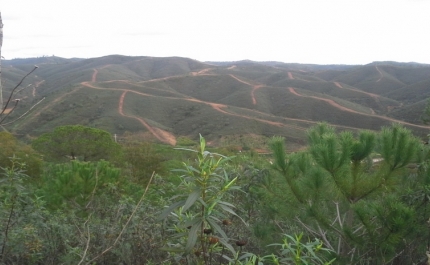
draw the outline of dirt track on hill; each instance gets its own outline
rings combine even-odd
[[[156,138],[162,142],[167,143],[171,145],[176,145],[176,139],[174,135],[166,131],[159,129],[160,128],[150,126],[144,119],[135,116],[124,114],[123,109],[123,104],[126,93],[130,91],[129,90],[125,90],[122,94],[119,101],[118,112],[123,116],[136,119],[143,125],[144,125],[146,129],[152,133]]]
[[[176,143],[176,139],[174,135],[168,132],[156,127],[151,126],[143,119],[139,117],[131,115],[128,115],[124,113],[123,108],[124,100],[126,93],[131,91],[133,90],[123,89],[113,89],[116,90],[122,90],[123,92],[121,96],[120,97],[118,107],[118,111],[122,116],[132,118],[137,120],[152,134],[159,140],[164,143],[166,143],[174,146]],[[97,69],[93,69],[94,71],[92,76],[91,83],[95,83],[97,79],[98,70]],[[98,89],[102,89],[104,88],[99,88],[93,85],[88,82],[82,82],[81,84],[84,86]],[[142,93],[138,93],[147,96],[151,96],[148,94]],[[132,91],[135,92],[137,91]]]
[[[122,116],[136,119],[146,128],[159,140],[162,142],[174,145],[177,143],[174,135],[168,132],[149,125],[145,120],[139,117],[125,114],[123,108],[126,93],[133,93],[141,96],[152,97],[161,97],[129,89],[115,88],[106,88],[98,87],[93,84],[93,80],[97,80],[98,71],[95,68],[94,71],[91,82],[86,81],[81,83],[81,85],[87,87],[95,89],[108,90],[121,91],[123,92],[120,97],[118,105],[118,111]],[[177,97],[168,97],[164,96],[164,98],[175,100],[184,100],[198,103],[208,105],[213,108],[213,109],[226,115],[234,116],[242,118],[256,121],[274,126],[296,129],[297,130],[304,131],[308,128],[268,120],[245,115],[238,114],[233,112],[227,111],[228,107],[227,105],[205,101],[190,97],[179,98]],[[287,121],[296,121],[311,124],[316,124],[316,122],[297,119],[279,117],[254,110],[244,109],[245,110],[250,111],[258,115],[268,116],[268,117],[281,119]],[[148,80],[143,82],[150,82],[164,80],[177,77],[179,76],[174,76],[170,77]],[[252,85],[240,79],[236,78],[239,81],[252,86]],[[263,85],[254,85],[255,90]],[[117,80],[112,80],[106,82],[119,81]],[[236,107],[240,110],[244,108]]]
[[[343,87],[340,83],[336,82],[333,83],[337,86],[337,87],[353,91],[368,95],[369,96],[373,98],[377,103],[380,103],[380,96],[376,94],[371,93],[356,89],[348,88]]]
[[[240,82],[250,86],[252,87],[251,96],[253,104],[254,105],[256,105],[257,102],[255,96],[255,91],[260,88],[265,86],[260,84],[256,85],[252,84],[241,79],[231,74],[230,75],[230,76]]]
[[[319,97],[313,96],[302,95],[296,92],[294,88],[290,87],[289,86],[289,91],[293,94],[300,97],[304,97],[313,98],[319,100],[324,101],[333,106],[343,111],[351,112],[354,113],[363,114],[363,113],[347,108],[337,103],[333,100]]]
[[[45,80],[42,80],[38,82],[33,86],[32,95],[34,98],[36,95],[36,90],[39,86],[45,82]]]
[[[176,145],[176,137],[171,133],[150,125],[143,118],[126,114],[123,109],[125,97],[127,93],[131,93],[142,96],[149,97],[160,97],[172,100],[184,100],[210,106],[214,110],[227,115],[255,121],[273,126],[293,129],[301,131],[306,131],[308,127],[302,127],[298,125],[286,124],[289,122],[298,122],[307,124],[310,126],[318,123],[317,121],[313,121],[283,117],[279,117],[274,115],[246,108],[234,107],[239,110],[244,110],[253,113],[253,115],[245,115],[236,113],[229,109],[228,105],[204,101],[184,95],[182,97],[168,96],[159,96],[141,92],[130,89],[114,88],[104,88],[93,85],[97,78],[98,71],[95,68],[91,82],[81,82],[83,86],[95,89],[121,91],[123,92],[120,97],[118,105],[118,110],[119,114],[125,117],[136,119],[140,123],[156,138],[160,141],[172,145]],[[343,106],[330,99],[323,98],[312,96],[300,95],[294,88],[288,87],[289,91],[296,96],[304,97],[308,97],[324,101],[336,108],[340,110],[354,113],[362,115],[377,117],[393,122],[401,123],[407,125],[428,129],[430,127],[416,125],[377,115],[362,113]],[[253,104],[257,104],[254,94],[256,90],[265,86],[261,84],[255,84],[245,81],[234,75],[230,74],[231,77],[240,82],[252,87],[251,95]],[[139,82],[139,84],[159,81],[182,77],[183,76],[172,76]],[[206,75],[210,69],[204,69],[191,75],[193,76]],[[104,83],[117,82],[124,82],[132,84],[129,80],[111,80]],[[337,125],[333,126],[346,129],[358,129],[352,127]],[[362,92],[376,98],[379,96],[366,92]],[[275,119],[282,120],[285,122],[274,121],[269,119]],[[343,88],[340,83],[334,84]],[[182,94],[178,93],[179,96]],[[259,118],[255,116],[260,116]]]
[[[289,91],[293,94],[300,97],[304,97],[313,98],[319,100],[324,101],[333,106],[343,111],[345,111],[358,114],[372,117],[376,117],[392,122],[419,128],[430,129],[430,127],[413,124],[406,122],[398,120],[383,116],[373,114],[369,114],[361,112],[356,111],[345,107],[341,105],[330,99],[329,99],[313,96],[302,95],[296,92],[294,88],[290,87],[289,86]]]
[[[383,76],[382,72],[380,70],[376,64],[375,66],[377,71],[379,72],[380,76],[380,78],[375,82],[380,82],[382,80]]]

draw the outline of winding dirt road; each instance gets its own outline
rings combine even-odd
[[[264,87],[264,85],[258,84],[259,85],[254,85],[239,78],[231,74],[230,75],[230,76],[240,82],[250,86],[252,87],[251,93],[251,97],[252,99],[253,105],[256,105],[257,102],[255,96],[255,91],[260,88]]]
[[[116,90],[122,90],[123,92],[120,97],[118,107],[118,111],[122,116],[135,119],[139,121],[148,131],[160,141],[172,145],[176,145],[176,139],[174,135],[170,133],[159,128],[153,127],[148,124],[145,120],[139,117],[125,114],[123,110],[124,99],[126,94],[131,91],[136,93],[136,91],[129,90],[125,89],[113,89]],[[93,69],[92,80],[91,78],[91,83],[95,83],[97,80],[98,69]],[[92,88],[99,89],[104,89],[95,86],[87,82],[82,82],[81,85]],[[149,94],[138,93],[145,96],[150,96]],[[107,67],[106,65],[100,69]],[[112,90],[111,88],[107,90]]]
[[[413,124],[406,122],[398,120],[383,116],[373,114],[369,114],[361,112],[356,111],[345,107],[341,105],[330,99],[323,98],[319,97],[311,96],[304,95],[297,93],[295,89],[291,87],[288,87],[289,91],[293,94],[300,97],[304,97],[313,98],[319,100],[324,101],[333,106],[341,110],[367,116],[376,117],[392,122],[419,128],[428,129],[430,129],[430,127],[428,126],[424,126]]]
[[[296,92],[294,88],[290,87],[288,87],[289,91],[293,94],[297,96],[302,97],[313,98],[319,100],[324,101],[337,108],[343,111],[345,111],[354,113],[363,114],[363,113],[347,108],[337,103],[333,100],[319,97],[312,96],[302,95]]]
[[[93,80],[97,80],[97,69],[94,69],[93,77],[91,82],[82,82],[81,85],[87,87],[94,89],[107,90],[121,91],[123,92],[120,97],[118,105],[118,111],[122,116],[136,119],[155,137],[162,142],[174,145],[176,144],[176,139],[174,135],[159,128],[151,126],[142,118],[124,113],[123,106],[125,97],[127,93],[133,93],[141,96],[152,97],[162,97],[128,89],[116,88],[104,88],[93,85]],[[181,98],[175,97],[170,97],[162,96],[165,98],[175,100],[184,100],[207,105],[213,108],[213,109],[226,115],[234,116],[242,118],[256,121],[274,126],[295,129],[302,131],[308,129],[298,126],[286,124],[281,122],[277,122],[245,115],[239,114],[233,112],[227,111],[228,107],[227,105],[205,101],[190,97],[185,97]],[[261,116],[267,116],[271,118],[280,118],[266,113],[237,107],[239,109],[245,110]],[[316,122],[289,118],[281,118],[283,120],[288,121],[296,121],[308,124],[316,124]],[[251,84],[239,79],[237,80],[243,82],[251,86]],[[155,80],[147,80],[151,82]],[[162,78],[163,80],[168,78]],[[112,81],[106,81],[111,83]],[[259,85],[256,86],[258,89]]]
[[[380,82],[382,80],[383,76],[382,72],[380,70],[376,64],[375,66],[377,71],[379,72],[380,76],[380,78],[375,82]]]
[[[334,82],[335,85],[340,88],[346,89],[352,91],[353,91],[367,95],[371,97],[378,103],[380,103],[380,98],[379,100],[380,96],[379,95],[367,92],[357,89],[355,89],[344,87],[338,82]]]
[[[151,97],[160,97],[173,100],[183,100],[197,103],[207,105],[217,111],[226,115],[238,117],[274,126],[288,128],[303,131],[307,130],[307,127],[301,127],[298,125],[287,124],[283,122],[269,120],[272,119],[280,119],[286,122],[291,122],[291,121],[303,123],[308,125],[312,125],[319,122],[313,121],[281,117],[255,110],[237,107],[233,107],[229,110],[230,106],[222,104],[204,101],[178,93],[173,96],[159,96],[136,91],[131,89],[113,88],[107,88],[99,87],[94,84],[97,80],[98,69],[93,69],[91,82],[81,82],[82,86],[88,87],[94,89],[122,91],[118,105],[118,110],[119,114],[125,117],[132,118],[138,121],[157,139],[162,142],[172,145],[176,144],[176,137],[171,133],[156,127],[152,126],[142,118],[137,116],[126,114],[123,109],[125,97],[129,92],[140,96]],[[406,125],[428,129],[430,127],[412,124],[400,121],[383,116],[364,113],[345,107],[330,99],[313,96],[309,96],[300,94],[292,86],[287,88],[293,95],[301,97],[307,97],[323,101],[340,110],[357,114],[382,118],[388,121],[399,123]],[[257,104],[254,93],[256,90],[265,86],[261,84],[253,84],[242,79],[232,74],[230,76],[239,82],[248,85],[252,87],[251,94],[253,105]],[[138,84],[160,81],[174,78],[183,77],[183,76],[172,76],[154,79],[138,82]],[[190,74],[194,76],[201,75],[207,75],[210,69],[203,69],[203,70]],[[250,112],[250,115],[239,114],[234,112],[233,109]],[[362,91],[358,91],[371,96],[379,101],[378,95]],[[117,81],[132,83],[126,80],[111,80],[103,83],[119,82]],[[335,127],[349,129],[357,129],[346,126],[335,125]],[[343,87],[339,82],[334,82],[337,87],[347,89],[354,89]],[[289,78],[294,78],[289,71]],[[76,92],[72,90],[70,93]],[[59,98],[54,101],[61,100]],[[61,98],[65,96],[64,94]]]
[[[39,86],[45,82],[45,80],[42,80],[38,82],[33,86],[32,95],[34,98],[36,95],[36,90]]]

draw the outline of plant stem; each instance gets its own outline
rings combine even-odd
[[[0,256],[1,256],[1,260],[4,261],[4,254],[6,246],[6,243],[8,239],[8,233],[10,226],[12,218],[12,216],[14,212],[14,208],[16,201],[16,194],[15,194],[12,199],[13,199],[11,208],[8,219],[4,234],[5,234],[4,237],[3,244]]]

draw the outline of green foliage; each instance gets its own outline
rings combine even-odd
[[[271,264],[293,264],[297,265],[314,264],[321,264],[328,265],[333,263],[335,259],[328,261],[321,257],[320,253],[327,254],[331,253],[331,250],[324,248],[323,244],[320,240],[316,239],[314,241],[310,241],[306,243],[303,243],[303,234],[299,234],[294,236],[284,235],[283,244],[273,244],[271,245],[280,247],[279,254],[263,257],[263,260],[269,259]]]
[[[398,125],[385,128],[378,134],[363,130],[355,136],[349,132],[336,133],[332,127],[324,123],[308,130],[309,148],[303,152],[287,155],[283,147],[284,141],[280,138],[274,138],[270,144],[274,157],[274,169],[278,171],[285,181],[287,193],[282,194],[283,188],[266,186],[262,186],[274,195],[264,198],[271,200],[283,198],[286,202],[291,194],[300,204],[286,203],[284,210],[278,209],[280,213],[293,211],[292,215],[283,213],[283,216],[291,218],[311,235],[326,239],[325,243],[328,248],[336,252],[341,262],[360,262],[354,258],[361,255],[361,260],[368,259],[378,263],[384,263],[391,259],[397,258],[397,252],[405,243],[400,240],[416,232],[418,227],[413,223],[418,221],[416,212],[410,203],[403,202],[405,186],[413,182],[405,177],[408,172],[408,165],[416,160],[419,149],[418,140],[406,129]],[[381,158],[373,160],[373,155],[379,151]],[[277,181],[273,175],[271,182]]]
[[[201,260],[205,264],[209,264],[212,260],[213,255],[217,254],[222,256],[225,249],[229,250],[233,255],[237,253],[229,242],[229,238],[222,227],[225,223],[220,220],[227,220],[229,214],[238,217],[234,210],[235,206],[224,199],[230,192],[239,188],[235,184],[237,177],[231,178],[227,172],[223,169],[223,165],[230,159],[219,154],[213,153],[206,151],[206,140],[200,135],[200,145],[198,150],[183,149],[196,153],[197,165],[187,164],[184,163],[184,169],[176,170],[183,173],[181,177],[182,181],[178,188],[177,195],[174,196],[175,202],[165,209],[159,218],[171,223],[171,233],[172,239],[167,245],[165,249],[170,252],[179,252],[187,255],[187,260]]]
[[[146,183],[154,171],[160,174],[164,173],[162,163],[164,159],[161,154],[157,153],[154,147],[154,145],[148,142],[127,142],[122,144],[123,154],[126,166],[129,170],[130,174],[136,182],[141,183]]]
[[[5,132],[0,132],[0,167],[6,168],[10,168],[14,160],[9,159],[13,157],[16,159],[19,159],[21,164],[23,164],[27,172],[27,174],[33,177],[38,177],[42,170],[42,160],[40,156],[29,146],[19,142],[12,134]]]
[[[181,148],[174,150],[170,147],[144,143],[126,143],[115,165],[124,165],[123,171],[106,161],[90,162],[73,161],[62,164],[46,164],[42,176],[31,181],[25,173],[27,162],[16,157],[0,170],[0,263],[15,264],[232,264],[416,264],[425,256],[430,206],[430,147],[421,144],[409,131],[398,125],[384,128],[379,132],[360,131],[355,134],[348,132],[337,132],[328,124],[320,124],[308,131],[309,147],[299,152],[287,153],[284,138],[276,137],[269,142],[274,157],[257,155],[244,152],[233,158],[207,150],[205,138],[201,137],[197,150]],[[182,168],[163,175],[155,175],[149,187],[144,191],[145,170],[154,171],[167,158],[169,167],[183,160]],[[15,143],[6,134],[2,150],[15,150]]]
[[[120,179],[120,170],[114,167],[106,161],[102,161],[96,162],[87,162],[73,161],[69,163],[50,165],[45,171],[42,178],[41,189],[36,193],[46,201],[48,207],[52,209],[59,209],[66,202],[74,202],[84,208],[88,208],[91,201],[95,195],[104,192],[108,193],[113,192],[119,188],[118,186]]]
[[[114,142],[111,136],[108,132],[98,129],[77,125],[68,125],[55,128],[53,132],[43,134],[35,140],[32,143],[33,148],[43,154],[47,160],[56,161],[64,161],[77,159],[85,161],[96,161],[101,159],[110,160],[114,159],[120,150],[118,144]]]
[[[184,136],[181,136],[176,139],[177,140],[176,145],[179,146],[194,146],[198,144],[196,141],[194,141],[188,137]]]

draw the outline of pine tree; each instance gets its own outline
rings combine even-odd
[[[366,260],[374,264],[384,264],[397,258],[406,244],[404,239],[417,228],[415,208],[403,200],[408,173],[408,165],[413,162],[419,149],[419,141],[406,129],[398,125],[385,128],[378,134],[370,131],[361,131],[355,136],[350,132],[336,133],[333,127],[323,123],[308,130],[309,147],[305,151],[287,155],[284,146],[284,139],[279,137],[273,138],[270,145],[273,152],[275,168],[285,180],[287,197],[280,193],[276,195],[295,200],[286,203],[296,222],[311,235],[322,239],[326,245],[337,253],[339,261],[353,263]]]

